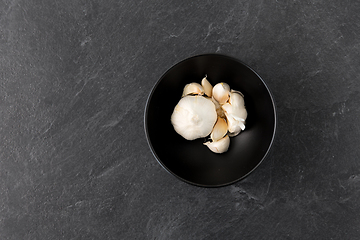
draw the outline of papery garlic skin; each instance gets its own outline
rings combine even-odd
[[[230,90],[230,86],[227,84],[222,82],[217,84],[213,87],[213,89],[212,94],[215,100],[219,102],[221,105],[227,102],[229,98]]]
[[[223,153],[227,151],[230,145],[230,139],[228,135],[225,136],[225,137],[217,141],[212,142],[208,142],[204,143],[212,152],[217,153]]]
[[[188,140],[193,140],[199,138],[208,136],[212,131],[215,124],[217,120],[217,115],[215,106],[211,100],[206,98],[202,96],[186,96],[182,97],[174,109],[171,118],[171,122],[176,132],[183,137]]]
[[[204,90],[203,86],[197,83],[191,83],[189,84],[188,84],[184,87],[182,97],[192,94],[195,94],[200,95],[204,94]]]

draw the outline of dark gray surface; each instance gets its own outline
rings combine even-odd
[[[360,4],[356,1],[198,1],[83,1],[1,0],[0,8],[0,239],[360,239],[360,68]],[[152,155],[145,139],[143,116],[146,101],[152,87],[165,70],[177,62],[192,55],[214,52],[229,55],[247,63],[261,75],[270,87],[276,100],[279,120],[276,141],[268,157],[259,168],[243,181],[227,187],[212,189],[195,187],[180,181],[163,170]]]

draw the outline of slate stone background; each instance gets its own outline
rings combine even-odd
[[[318,1],[278,0],[170,1],[160,0],[138,1],[94,0],[0,0],[0,239],[248,239],[360,239],[360,41],[360,5],[359,1],[341,0]],[[147,144],[144,131],[144,112],[146,101],[152,87],[163,73],[174,64],[185,58],[202,53],[219,53],[235,57],[248,64],[260,74],[272,90],[277,105],[278,125],[276,140],[270,153],[261,166],[243,181],[221,188],[200,188],[182,182],[168,173],[156,162]]]

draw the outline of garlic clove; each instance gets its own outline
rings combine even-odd
[[[188,84],[184,87],[182,97],[192,94],[195,94],[200,95],[204,94],[204,90],[203,86],[199,85],[201,84],[195,83],[191,83],[189,84]]]
[[[231,104],[230,103],[226,103],[221,106],[221,107],[223,110],[224,111],[230,114],[232,114],[234,110]]]
[[[244,124],[247,117],[247,111],[244,105],[238,104],[241,103],[241,99],[239,99],[239,102],[234,101],[236,98],[233,97],[233,104],[227,103],[223,105],[222,104],[222,108],[225,112],[226,113],[237,121],[241,122],[242,123],[238,126],[241,126],[241,129],[245,130],[245,126]],[[237,93],[236,95],[238,95]]]
[[[241,130],[243,130],[246,128],[242,129],[242,125],[244,125],[241,121],[235,118],[230,114],[226,112],[225,113],[228,125],[228,131],[231,133],[235,133]]]
[[[229,147],[230,143],[230,139],[228,135],[227,135],[221,139],[217,141],[212,142],[208,142],[204,143],[212,152],[217,153],[223,153],[227,151]]]
[[[216,110],[217,113],[219,117],[224,118],[225,118],[225,115],[223,110],[221,106],[214,98],[213,96],[211,99],[214,104],[215,104]]]
[[[217,84],[213,87],[213,89],[212,94],[215,100],[219,102],[221,104],[219,105],[225,104],[228,100],[229,98],[230,88],[228,84],[222,82]]]
[[[244,113],[242,116],[242,118],[240,114],[241,114],[241,113],[238,115],[232,114],[232,116],[233,118],[241,123],[240,125],[243,130],[245,129],[245,125],[244,125],[246,117],[247,117],[247,113],[246,109],[244,109],[240,110]]]
[[[242,130],[241,128],[239,129],[237,129],[239,130],[231,133],[229,131],[228,136],[230,137],[234,137],[238,135]]]
[[[243,98],[244,96],[242,93],[242,92],[235,90],[231,89],[231,92],[237,93],[241,95]]]
[[[244,123],[247,118],[248,114],[246,109],[245,107],[243,108],[238,109],[236,116],[237,117],[242,119]]]
[[[241,92],[233,90],[231,90],[229,98],[229,103],[233,106],[237,108],[243,108],[245,105],[244,98]]]
[[[232,116],[237,122],[238,120],[238,124],[242,130],[245,130],[245,120],[243,118],[239,118],[233,115]]]
[[[237,108],[227,103],[223,105],[222,106],[223,111],[227,113],[236,119],[236,120],[245,122],[245,121],[247,117],[247,111],[245,107]]]
[[[213,141],[217,141],[224,137],[226,134],[228,130],[228,126],[226,120],[222,118],[218,117],[217,121],[210,135],[210,137]]]
[[[175,107],[173,112],[171,116],[171,122],[176,132],[183,137],[188,140],[193,140],[199,138],[208,136],[212,131],[215,124],[217,120],[217,115],[216,111],[215,106],[211,100],[206,98],[202,96],[186,96],[181,99]]]
[[[241,122],[239,124],[241,129],[244,130],[245,130],[245,125],[243,121],[239,121]]]
[[[205,93],[208,97],[212,97],[212,90],[213,88],[209,81],[208,81],[206,77],[202,79],[201,84],[203,88]]]

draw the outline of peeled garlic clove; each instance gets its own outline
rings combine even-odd
[[[211,100],[206,98],[202,96],[186,96],[182,97],[174,109],[171,118],[171,122],[176,132],[183,137],[188,140],[193,140],[199,138],[208,136],[212,131],[215,124],[217,120],[217,116],[216,109],[214,104]]]
[[[203,88],[205,93],[208,97],[212,97],[212,90],[213,88],[209,81],[208,81],[206,77],[202,79],[201,84]]]
[[[228,126],[226,121],[225,120],[225,119],[218,117],[217,121],[210,135],[210,137],[213,141],[217,141],[224,137],[226,134],[228,130]]]
[[[212,94],[215,100],[219,102],[220,104],[221,105],[227,102],[229,98],[230,88],[228,84],[221,82],[223,83],[220,83],[216,84],[213,88]]]
[[[190,94],[195,94],[202,95],[204,93],[204,89],[200,84],[196,83],[192,83],[188,84],[184,87],[182,97],[186,96]]]
[[[204,143],[212,152],[217,153],[223,153],[227,151],[229,147],[230,143],[230,139],[228,135],[225,136],[225,137],[217,141],[212,142],[208,142]]]

